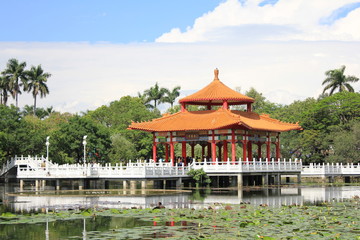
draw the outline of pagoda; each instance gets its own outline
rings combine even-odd
[[[238,92],[233,90],[220,81],[218,77],[219,73],[218,69],[214,69],[214,80],[202,89],[190,95],[179,100],[182,110],[174,114],[165,114],[161,117],[147,122],[132,122],[128,129],[145,131],[153,133],[153,160],[157,162],[157,147],[160,143],[165,145],[165,161],[175,161],[174,148],[174,144],[181,144],[182,148],[182,158],[186,161],[186,149],[189,144],[191,148],[191,158],[194,158],[194,151],[195,145],[199,144],[202,148],[202,155],[212,161],[225,161],[230,160],[234,163],[237,159],[236,152],[237,145],[242,148],[242,161],[253,160],[253,146],[257,147],[257,158],[265,158],[269,161],[271,157],[280,158],[280,133],[292,130],[301,130],[301,126],[297,124],[287,123],[271,118],[265,114],[260,115],[252,111],[253,98],[243,95]],[[204,106],[204,110],[198,111],[190,111],[186,108],[190,105]],[[261,146],[266,144],[266,156],[262,156]],[[275,145],[275,156],[271,156],[271,144]],[[232,106],[244,106],[236,108],[244,110],[231,110]]]

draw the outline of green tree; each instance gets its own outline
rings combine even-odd
[[[151,101],[148,96],[144,93],[145,94],[141,94],[139,91],[138,93],[138,97],[148,109],[153,109],[154,107],[154,106],[150,104],[150,100]]]
[[[34,66],[33,65],[29,71],[26,71],[26,75],[28,82],[26,90],[29,92],[31,91],[34,99],[33,111],[34,115],[36,111],[36,103],[37,97],[39,94],[41,98],[45,97],[50,92],[46,83],[49,77],[50,79],[51,75],[52,74],[44,72],[40,64],[36,67]]]
[[[306,109],[302,111],[302,115],[301,119],[303,128],[310,129],[323,130],[327,133],[330,126],[338,125],[346,123],[352,120],[360,119],[360,93],[345,92],[341,92],[322,99],[318,101],[314,104]]]
[[[175,101],[178,96],[179,98],[180,92],[181,87],[179,86],[177,86],[170,91],[169,89],[165,89],[165,95],[162,100],[163,103],[168,103],[171,105],[171,109],[172,108]]]
[[[110,135],[108,129],[101,125],[96,123],[86,116],[82,117],[76,115],[69,118],[68,122],[61,123],[58,129],[51,135],[51,139],[55,142],[50,147],[50,152],[56,152],[51,159],[59,163],[71,163],[82,162],[84,153],[83,136],[88,135],[86,148],[87,156],[87,163],[95,160],[99,162],[109,162],[108,155],[111,146]]]
[[[118,101],[111,102],[109,106],[103,106],[95,110],[88,113],[87,116],[96,122],[108,128],[112,137],[112,143],[114,147],[111,157],[117,159],[122,158],[126,160],[138,158],[151,158],[152,135],[146,132],[141,131],[127,130],[132,121],[139,122],[144,121],[148,121],[155,118],[160,117],[160,113],[157,111],[151,111],[146,107],[141,99],[137,97],[124,96]],[[121,141],[127,144],[130,143],[134,144],[135,149],[134,156],[130,155],[127,150],[117,145]],[[111,160],[115,162],[115,159]]]
[[[330,140],[331,145],[327,153],[328,157],[327,158],[327,162],[346,163],[360,163],[360,121],[358,120],[356,121],[352,121],[348,124],[341,126],[337,126],[333,127],[328,135],[328,139]]]
[[[120,130],[125,130],[131,123],[133,121],[137,122],[142,121],[146,121],[160,116],[160,114],[155,112],[149,111],[143,103],[142,100],[136,97],[124,96],[120,100],[111,102],[108,106],[102,106],[97,109],[93,111],[89,111],[87,115],[92,119],[101,124],[105,126],[110,128],[112,132]]]
[[[27,86],[27,80],[25,66],[26,68],[26,62],[20,62],[16,59],[12,58],[13,59],[8,60],[7,66],[5,70],[3,72],[4,75],[9,78],[9,87],[12,95],[16,100],[16,107],[18,107],[18,95],[21,94],[21,88],[22,86],[26,88]]]
[[[5,105],[7,104],[8,96],[8,92],[10,92],[10,84],[9,77],[3,74],[4,75],[0,75],[0,103],[1,105]]]
[[[203,169],[202,168],[200,169],[191,169],[187,174],[192,177],[192,178],[195,182],[196,186],[197,189],[200,186],[210,185],[211,181],[209,177]]]
[[[122,160],[134,160],[136,157],[136,149],[135,144],[131,142],[124,136],[120,133],[116,133],[111,136],[111,141],[112,151],[110,154],[110,159],[114,162],[125,162]]]
[[[26,155],[24,156],[31,155],[29,156],[41,155],[46,156],[46,147],[45,143],[46,141],[46,137],[50,135],[50,130],[48,125],[44,123],[44,121],[37,117],[33,115],[27,115],[22,118],[21,124],[17,132],[17,143],[19,151],[16,155]]]
[[[346,66],[342,66],[338,69],[336,69],[330,70],[325,72],[326,78],[323,82],[322,85],[326,85],[324,88],[323,92],[325,92],[330,89],[330,91],[329,95],[332,95],[335,90],[339,88],[339,92],[347,91],[352,92],[354,92],[354,90],[350,83],[359,81],[359,78],[358,78],[354,76],[345,76],[344,73]]]
[[[19,113],[17,108],[13,106],[9,107],[0,104],[0,159],[0,163],[3,162],[16,155],[20,155],[19,144],[19,140],[21,143],[21,139],[18,138],[18,132],[21,127],[22,123],[22,119]]]
[[[48,117],[54,112],[52,107],[42,108],[38,108],[34,109],[34,107],[33,106],[25,105],[22,109],[21,115],[22,114],[23,116],[32,115],[33,115],[39,118],[40,119],[44,119]],[[35,112],[33,111],[35,110]]]
[[[353,121],[360,121],[360,93],[342,92],[327,96],[323,96],[317,100],[313,98],[309,98],[303,101],[297,101],[274,112],[273,116],[276,118],[286,122],[299,122],[305,131],[294,131],[282,133],[282,137],[281,142],[287,144],[282,144],[281,152],[283,157],[295,157],[302,158],[305,163],[312,162],[324,162],[332,151],[334,151],[334,140],[337,133],[343,128],[349,130],[348,124]],[[339,130],[334,131],[335,128]]]
[[[160,88],[157,82],[155,85],[156,86],[150,87],[150,89],[144,91],[144,94],[148,96],[148,99],[154,101],[154,108],[157,108],[157,103],[161,103],[163,100],[164,96],[166,92],[166,89],[164,88]]]

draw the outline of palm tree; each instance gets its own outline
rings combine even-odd
[[[12,97],[16,99],[16,107],[18,107],[18,94],[21,94],[21,90],[20,87],[23,86],[26,88],[27,82],[27,80],[25,72],[26,62],[21,62],[20,64],[18,60],[13,58],[13,59],[8,60],[7,66],[5,70],[3,72],[4,75],[9,78],[9,86],[12,96]],[[20,83],[18,82],[21,81]]]
[[[178,96],[179,98],[180,92],[179,90],[182,88],[179,86],[174,87],[171,92],[169,89],[165,89],[165,94],[167,94],[163,97],[162,102],[170,103],[171,107],[172,108],[173,108],[173,104],[175,101]]]
[[[142,95],[139,91],[138,93],[138,97],[143,103],[147,109],[153,109],[154,107],[154,106],[150,104],[150,100],[151,101],[145,93],[143,94]]]
[[[345,76],[344,73],[346,66],[341,66],[341,68],[327,71],[325,74],[328,77],[323,81],[322,85],[328,84],[324,87],[323,93],[329,89],[330,89],[330,91],[329,95],[332,95],[334,91],[338,88],[340,92],[345,91],[354,92],[354,91],[353,87],[348,83],[352,82],[356,82],[360,79],[354,76]]]
[[[49,77],[51,77],[51,73],[45,73],[40,64],[36,67],[34,66],[33,65],[29,71],[26,71],[26,75],[28,79],[29,82],[28,82],[26,90],[29,92],[32,91],[33,98],[34,98],[33,112],[35,115],[36,109],[36,102],[37,96],[39,93],[41,98],[46,96],[49,92],[48,85],[47,87],[46,83]]]
[[[49,116],[53,113],[55,113],[55,111],[51,105],[49,108],[48,106],[45,110],[48,117]]]
[[[153,100],[154,102],[154,108],[156,108],[158,102],[161,103],[166,91],[166,89],[165,88],[161,88],[157,85],[159,84],[157,82],[154,87],[150,87],[150,89],[144,91],[144,94],[148,96],[149,100]]]
[[[9,79],[8,77],[4,75],[0,75],[0,104],[2,104],[6,106],[8,98],[8,93],[10,90],[9,83]]]

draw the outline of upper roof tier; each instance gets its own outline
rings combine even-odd
[[[227,101],[228,105],[238,105],[250,103],[254,102],[253,98],[243,95],[228,87],[220,81],[218,77],[219,71],[218,69],[214,69],[214,80],[209,84],[202,89],[195,93],[183,98],[178,101],[182,104],[195,105],[222,105],[224,101]]]

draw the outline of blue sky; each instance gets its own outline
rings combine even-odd
[[[264,95],[270,101],[283,104],[287,104],[310,97],[317,97],[322,91],[322,83],[325,71],[346,65],[346,74],[360,76],[360,1],[356,0],[155,0],[108,1],[80,0],[49,1],[42,0],[1,0],[0,27],[0,71],[5,68],[7,61],[11,58],[16,58],[20,61],[26,61],[28,67],[41,64],[44,70],[53,74],[48,83],[50,94],[44,99],[38,99],[38,106],[43,107],[52,106],[59,111],[78,112],[91,110],[127,95],[134,96],[157,83],[162,87],[171,88],[181,85],[181,97],[200,89],[208,84],[213,78],[213,68],[220,68],[220,80],[233,89],[238,88],[243,93],[253,87]],[[23,93],[19,99],[19,106],[32,105],[31,94]],[[356,91],[360,90],[360,82],[354,85]],[[165,110],[169,106],[165,104],[160,107]]]
[[[9,1],[3,0],[1,4],[2,11],[0,15],[1,37],[1,41],[49,41],[53,42],[62,41],[70,42],[75,41],[84,41],[95,42],[104,41],[114,43],[143,42],[141,41],[153,42],[158,36],[172,28],[177,27],[184,30],[193,23],[194,19],[209,11],[214,9],[222,0],[156,0],[152,1],[146,0],[66,0],[59,1],[43,0],[19,0]]]

